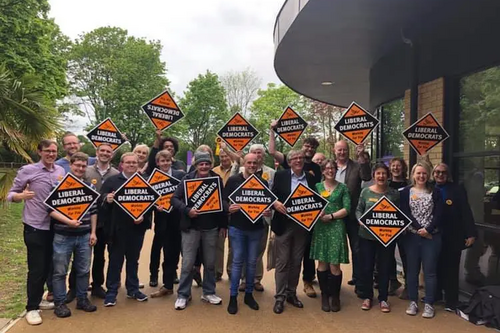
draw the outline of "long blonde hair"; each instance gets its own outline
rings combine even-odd
[[[421,167],[425,169],[427,173],[427,177],[428,177],[426,184],[426,188],[430,190],[432,189],[431,182],[430,184],[432,174],[431,173],[431,169],[428,163],[422,162],[418,162],[412,167],[411,172],[410,181],[412,186],[414,186],[416,185],[414,177],[414,174],[417,167]]]

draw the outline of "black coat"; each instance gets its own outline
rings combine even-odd
[[[286,199],[290,196],[291,192],[291,170],[290,169],[286,170],[283,170],[276,172],[273,184],[272,191],[277,197],[279,202],[285,203]],[[287,216],[275,211],[275,213],[271,225],[271,229],[277,236],[282,235],[285,231],[288,224],[292,223],[296,223]],[[305,173],[308,186],[312,190],[316,191],[314,178],[310,173]]]
[[[181,216],[180,212],[173,207],[170,213],[163,212],[157,211],[159,210],[154,209],[154,213],[155,219],[154,218],[155,226],[155,232],[163,232],[168,229],[170,230],[172,228],[176,230],[180,228],[180,224]],[[172,171],[172,176],[178,180],[182,180],[185,175],[185,172],[180,170],[171,169]],[[181,183],[177,186],[182,186],[182,181]]]
[[[472,211],[469,204],[465,188],[461,185],[450,182],[446,184],[444,191],[444,204],[442,230],[443,230],[443,247],[450,247],[455,250],[461,250],[465,248],[465,239],[477,236],[477,232]]]

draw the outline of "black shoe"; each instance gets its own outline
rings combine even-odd
[[[106,295],[106,293],[104,289],[100,286],[94,286],[92,287],[91,296],[96,297],[101,299],[105,299]]]
[[[71,312],[69,308],[67,307],[65,303],[61,303],[56,306],[54,310],[54,313],[57,317],[62,318],[70,317],[71,316]]]
[[[76,291],[71,289],[69,290],[68,291],[66,295],[66,302],[65,300],[66,304],[67,304],[71,303],[76,297]]]
[[[356,285],[356,280],[354,279],[350,280],[346,283],[349,285],[354,286]]]
[[[135,292],[137,293],[131,294],[127,293],[127,298],[132,299],[134,299],[140,302],[143,302],[148,300],[148,296],[143,293],[139,291]]]
[[[230,299],[227,310],[229,314],[233,314],[233,315],[237,313],[238,312],[237,297],[238,296],[231,296]]]
[[[292,295],[287,297],[286,301],[291,304],[295,307],[299,308],[303,308],[304,307],[302,302],[298,299],[296,295]]]
[[[247,305],[252,309],[255,310],[259,310],[259,306],[257,302],[255,300],[252,293],[245,293],[244,302]]]
[[[218,274],[216,276],[216,282],[220,282],[222,279],[222,275]]]
[[[157,287],[158,285],[158,278],[156,277],[152,277],[151,275],[149,285],[151,287]]]
[[[90,302],[88,298],[83,298],[85,299],[78,299],[77,302],[76,309],[85,311],[86,312],[93,312],[97,310],[97,307]]]
[[[202,280],[201,273],[199,271],[195,271],[195,274],[194,272],[193,278],[197,284],[198,287],[202,287],[203,282]]]
[[[180,281],[179,280],[177,276],[176,276],[173,281],[174,284],[179,284]]]
[[[276,300],[275,304],[273,308],[273,312],[277,314],[281,314],[284,310],[284,301],[282,300]]]

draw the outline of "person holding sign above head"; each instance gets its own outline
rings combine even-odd
[[[19,169],[12,186],[7,195],[7,202],[24,202],[22,219],[24,226],[24,240],[27,250],[27,264],[28,268],[27,279],[27,290],[26,321],[31,325],[38,325],[43,322],[39,312],[40,306],[44,303],[44,309],[53,308],[54,304],[42,301],[44,290],[44,285],[47,279],[52,261],[52,247],[53,235],[50,220],[44,201],[51,191],[54,185],[63,179],[65,172],[63,168],[54,164],[57,157],[57,142],[50,140],[42,140],[37,146],[37,153],[40,157],[40,162],[24,166]]]
[[[461,255],[462,250],[473,245],[477,236],[477,232],[472,211],[467,198],[467,194],[464,187],[453,182],[452,181],[448,166],[444,163],[439,163],[434,168],[433,175],[436,185],[441,191],[444,203],[442,249],[440,255],[438,267],[438,286],[437,290],[436,301],[442,299],[444,290],[445,304],[445,309],[451,312],[455,312],[459,299],[459,271]]]
[[[151,173],[156,166],[156,159],[157,153],[161,150],[165,150],[169,152],[172,156],[172,164],[171,168],[174,170],[186,171],[186,165],[183,161],[175,159],[175,155],[179,150],[179,144],[178,140],[172,137],[162,137],[162,130],[156,130],[156,136],[155,141],[151,149],[149,157],[148,166],[148,174],[152,174]]]
[[[104,299],[106,294],[103,288],[104,280],[105,251],[106,249],[107,237],[104,230],[104,226],[106,222],[103,215],[98,213],[96,234],[97,238],[97,242],[93,248],[92,277],[92,296]],[[112,166],[110,162],[113,156],[113,150],[110,143],[101,143],[96,150],[96,154],[97,162],[92,166],[87,167],[84,179],[87,183],[94,185],[97,191],[100,191],[103,183],[112,176],[119,174],[119,171]]]
[[[258,310],[259,306],[253,297],[254,281],[261,240],[264,232],[264,219],[262,216],[254,223],[240,210],[241,206],[233,203],[229,207],[230,218],[229,221],[229,236],[231,244],[233,257],[232,262],[230,296],[230,301],[227,309],[230,314],[236,314],[238,310],[237,299],[239,284],[244,262],[246,265],[246,278],[244,303],[254,310]],[[256,154],[249,153],[244,158],[244,171],[236,175],[230,177],[224,189],[224,200],[229,201],[228,197],[237,189],[252,175],[256,173],[258,165],[258,159]],[[271,211],[267,208],[262,215],[269,217],[271,215]],[[268,184],[265,180],[261,180],[266,187]]]
[[[319,143],[318,140],[313,137],[308,137],[304,139],[301,150],[304,152],[304,164],[303,168],[306,173],[310,174],[313,178],[314,184],[320,183],[322,178],[320,166],[312,161]],[[309,238],[305,250],[303,261],[303,273],[304,291],[308,297],[312,297],[313,298],[317,296],[312,284],[315,277],[315,273],[316,269],[314,260],[310,258],[310,249],[312,233],[309,233]],[[291,169],[283,153],[276,150],[275,134],[273,128],[277,126],[277,122],[276,120],[271,123],[271,126],[269,136],[269,152],[281,165],[285,169]]]
[[[109,261],[106,282],[107,291],[103,306],[108,307],[116,305],[116,299],[120,282],[120,277],[124,260],[126,258],[126,281],[127,297],[141,302],[149,299],[146,295],[139,291],[138,268],[138,262],[144,239],[145,231],[150,228],[151,224],[149,212],[137,219],[133,218],[114,202],[115,192],[131,177],[138,171],[139,163],[137,155],[129,152],[122,155],[120,160],[123,170],[120,174],[111,177],[102,185],[101,192],[102,209],[106,217],[105,221],[108,223],[105,226],[108,238]]]
[[[178,211],[173,209],[168,213],[164,211],[165,207],[158,205],[154,212],[155,234],[153,240],[150,257],[150,286],[155,288],[158,284],[158,271],[160,260],[160,253],[163,248],[163,265],[162,263],[163,276],[162,280],[163,286],[157,291],[150,295],[154,298],[173,294],[173,286],[176,275],[176,269],[179,259],[181,244],[181,237],[179,221],[181,216]],[[172,169],[172,154],[167,150],[162,150],[157,153],[155,163],[164,173],[179,180],[183,178],[185,174],[183,171]]]
[[[334,151],[338,168],[336,176],[336,180],[347,185],[351,198],[351,210],[346,225],[347,232],[351,251],[352,263],[352,280],[348,281],[348,285],[356,285],[356,281],[360,276],[360,266],[358,262],[358,255],[359,251],[358,240],[359,224],[355,213],[358,201],[361,191],[361,187],[362,181],[371,181],[371,175],[370,161],[365,159],[364,154],[364,145],[358,145],[356,148],[357,162],[353,161],[349,156],[349,148],[345,139],[335,142]]]
[[[340,268],[340,264],[349,264],[346,231],[344,220],[350,210],[350,197],[347,187],[343,184],[336,181],[335,177],[337,170],[336,162],[330,159],[325,159],[321,165],[324,180],[320,183],[316,184],[316,189],[321,196],[328,200],[329,203],[320,218],[319,222],[314,226],[311,248],[311,258],[318,261],[317,275],[321,291],[322,310],[326,312],[332,311],[336,312],[340,311],[340,292],[342,281],[342,272]]]
[[[276,314],[281,314],[284,310],[284,304],[285,300],[289,303],[298,308],[303,308],[303,303],[297,298],[296,291],[300,276],[301,264],[309,238],[309,232],[304,228],[287,216],[287,210],[283,203],[285,202],[295,188],[300,184],[313,189],[315,185],[315,178],[309,173],[304,171],[304,166],[305,154],[303,150],[291,150],[287,156],[287,163],[291,169],[276,172],[272,192],[277,196],[278,200],[273,206],[276,210],[271,225],[271,229],[275,234],[276,257],[275,280],[276,285],[275,304],[273,310]]]
[[[171,200],[171,205],[181,213],[182,257],[182,264],[181,273],[178,291],[178,297],[175,303],[175,310],[182,310],[186,308],[187,304],[191,299],[191,290],[194,273],[193,268],[197,254],[201,242],[203,256],[202,257],[204,268],[202,301],[215,305],[222,304],[222,299],[216,295],[215,264],[217,240],[219,236],[226,235],[227,225],[227,207],[222,207],[222,211],[207,213],[202,214],[202,210],[187,205],[185,186],[181,185],[176,190]],[[222,179],[211,170],[213,164],[211,155],[207,152],[197,151],[194,155],[194,161],[195,171],[188,174],[183,178],[184,185],[189,180],[206,178],[211,177],[218,177],[219,191],[223,191],[222,183]],[[200,188],[192,194],[198,196],[200,201],[206,195],[208,188],[212,187],[213,183],[204,191],[200,191]],[[218,205],[223,206],[223,202],[218,202]]]
[[[435,314],[434,303],[437,290],[437,266],[442,243],[441,228],[443,213],[443,201],[441,191],[438,187],[430,185],[430,166],[426,163],[419,162],[411,169],[411,185],[400,191],[401,202],[400,208],[412,221],[403,240],[405,246],[407,261],[407,286],[410,302],[406,311],[407,315],[415,316],[418,312],[418,297],[419,275],[422,264],[424,270],[425,292],[423,318],[433,318]]]
[[[72,268],[75,272],[76,282],[75,280],[77,304],[75,308],[88,312],[96,311],[97,307],[90,302],[87,297],[92,251],[92,246],[96,245],[97,206],[93,203],[91,207],[88,211],[80,220],[72,220],[55,210],[49,209],[50,215],[54,222],[53,258],[54,272],[53,278],[54,296],[55,307],[54,312],[57,317],[62,318],[71,316],[71,311],[66,305],[66,279],[71,256],[74,253]],[[77,178],[83,180],[87,166],[88,156],[80,151],[71,156],[70,161],[70,172]]]
[[[359,230],[359,253],[360,275],[356,283],[358,297],[363,299],[361,310],[370,310],[372,306],[373,294],[373,276],[375,264],[378,266],[378,298],[380,309],[384,314],[392,311],[388,302],[389,279],[390,267],[394,253],[394,249],[395,243],[393,242],[386,247],[381,243],[363,226]],[[362,190],[359,199],[356,210],[356,216],[358,219],[384,196],[397,206],[399,201],[399,192],[388,185],[389,173],[389,169],[384,163],[377,163],[373,168],[373,178],[374,184]]]

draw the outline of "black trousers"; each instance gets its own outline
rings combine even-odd
[[[307,282],[312,283],[315,278],[316,269],[315,266],[315,260],[310,258],[310,252],[312,237],[312,231],[308,233],[308,237],[305,250],[302,264],[303,266],[303,281]]]
[[[97,243],[93,246],[93,253],[92,272],[91,270],[92,278],[92,287],[99,287],[103,285],[105,279],[104,275],[105,257],[105,253],[107,240],[104,228],[96,228]]]
[[[52,231],[36,229],[25,224],[23,234],[25,244],[27,248],[27,261],[28,265],[27,284],[27,301],[26,310],[29,311],[38,309],[44,293],[44,284],[46,283],[50,270],[52,260],[53,244],[53,235]]]
[[[168,289],[173,289],[173,281],[176,269],[177,269],[181,250],[181,234],[177,221],[166,220],[155,223],[155,234],[153,240],[150,257],[150,276],[157,279],[160,261],[160,254],[162,250],[164,259],[162,265],[162,279],[164,286]]]
[[[450,246],[446,244],[443,237],[443,244],[439,258],[437,274],[437,291],[436,300],[440,300],[443,299],[443,290],[444,292],[446,306],[455,307],[458,305],[459,297],[459,270],[461,255],[461,250],[454,249]]]
[[[359,234],[358,236],[359,230],[359,225],[357,220],[347,219],[346,224],[347,235],[349,240],[349,245],[351,250],[352,268],[352,279],[357,281],[360,277],[360,271],[361,269],[359,261]]]

